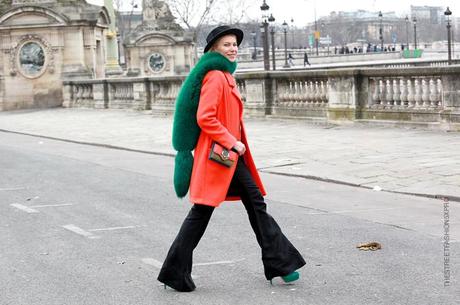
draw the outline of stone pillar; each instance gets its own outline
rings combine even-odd
[[[273,95],[272,88],[272,80],[267,78],[258,78],[254,79],[245,79],[246,96],[245,111],[248,115],[258,117],[262,117],[266,115],[271,113],[271,107]]]
[[[117,35],[116,28],[116,19],[113,4],[113,0],[104,0],[104,5],[108,12],[109,13],[110,21],[109,27],[106,34],[106,63],[105,67],[107,77],[121,75],[123,71],[119,65],[119,56]]]
[[[442,76],[441,81],[442,79],[442,98],[444,105],[443,105],[445,110],[451,110],[460,111],[460,76],[457,74],[448,74]]]
[[[441,76],[442,90],[442,97],[443,109],[440,114],[442,119],[442,123],[453,124],[451,123],[457,124],[457,127],[450,127],[445,129],[450,130],[460,130],[460,78],[457,73],[445,75]]]
[[[328,119],[333,121],[336,120],[348,120],[353,121],[356,116],[356,111],[358,104],[358,96],[356,80],[356,75],[346,75],[348,76],[340,75],[328,77]]]
[[[107,108],[106,105],[107,94],[106,89],[106,83],[107,82],[103,81],[101,82],[93,83],[93,90],[94,108],[98,109],[102,109]]]
[[[137,110],[146,110],[147,108],[147,103],[148,105],[146,90],[145,86],[145,82],[137,82],[133,83],[133,98],[134,96],[133,103],[133,108]]]

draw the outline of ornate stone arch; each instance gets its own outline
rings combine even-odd
[[[99,13],[97,21],[97,25],[99,26],[108,27],[112,21],[109,13],[105,7],[103,7]]]
[[[64,25],[69,23],[70,19],[65,16],[56,12],[53,10],[48,8],[33,6],[22,6],[20,7],[14,8],[6,12],[0,16],[0,26],[6,23],[13,18],[17,17],[18,15],[27,14],[27,13],[32,14],[41,15],[45,17],[49,18],[55,21],[55,23]]]
[[[150,33],[152,34],[148,34],[141,37],[135,41],[135,45],[139,46],[151,39],[159,38],[168,42],[172,45],[177,44],[176,40],[172,37],[168,35],[160,33]]]

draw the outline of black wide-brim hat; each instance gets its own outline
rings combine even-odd
[[[204,49],[204,53],[206,53],[219,38],[226,35],[231,34],[235,35],[237,39],[237,43],[239,47],[242,41],[244,36],[243,31],[237,28],[233,28],[229,26],[224,25],[215,28],[209,33],[206,39],[207,44],[205,48]]]

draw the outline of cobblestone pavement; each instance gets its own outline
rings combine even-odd
[[[246,118],[246,124],[251,148],[257,165],[262,171],[356,185],[386,191],[391,191],[429,195],[449,195],[455,200],[460,200],[460,133],[402,128],[359,126],[334,126],[316,125],[297,120],[258,119]],[[0,112],[0,130],[10,131],[96,144],[101,144],[165,154],[175,154],[171,144],[172,117],[156,117],[147,112],[119,110],[69,109],[55,109]]]

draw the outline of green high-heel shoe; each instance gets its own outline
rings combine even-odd
[[[287,275],[283,276],[281,276],[282,280],[286,283],[294,282],[300,278],[300,276],[299,272],[295,271]],[[270,280],[270,284],[273,285],[272,280]]]

